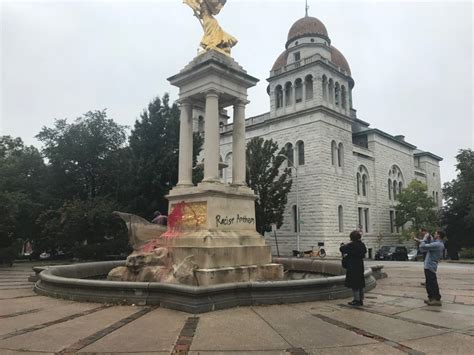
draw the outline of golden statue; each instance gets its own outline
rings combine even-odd
[[[237,39],[225,32],[220,26],[218,22],[213,16],[217,15],[225,4],[227,0],[184,0],[183,2],[192,8],[196,17],[198,18],[204,31],[204,34],[200,44],[204,51],[204,52],[213,49],[230,56],[231,48],[237,44]]]

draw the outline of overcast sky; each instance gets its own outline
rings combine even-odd
[[[202,31],[191,10],[179,0],[129,1],[26,1],[1,0],[1,98],[0,135],[20,136],[28,144],[40,145],[34,137],[43,126],[52,126],[55,118],[75,119],[90,110],[107,108],[109,116],[118,122],[131,127],[152,98],[168,91],[174,101],[178,91],[165,80],[180,71],[196,54]],[[320,19],[325,24],[333,44],[344,54],[350,65],[355,83],[353,102],[360,118],[391,134],[404,134],[407,141],[422,149],[444,157],[441,167],[442,182],[455,178],[455,156],[460,148],[472,148],[474,139],[473,114],[473,2],[379,1],[329,1],[309,0],[309,14]],[[218,17],[221,26],[240,41],[233,50],[233,57],[252,75],[260,79],[260,83],[249,91],[248,115],[255,115],[269,111],[266,79],[276,58],[283,50],[289,28],[295,21],[304,16],[304,0],[229,0]]]

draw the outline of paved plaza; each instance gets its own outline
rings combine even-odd
[[[27,279],[31,272],[31,264],[18,264],[11,268],[0,268],[0,354],[80,353],[101,354],[163,354],[178,353],[203,354],[401,354],[472,354],[474,347],[474,265],[452,264],[444,263],[440,265],[439,275],[443,307],[429,307],[424,305],[425,292],[422,286],[423,271],[421,262],[384,262],[385,270],[389,277],[378,281],[377,288],[366,295],[366,307],[357,310],[345,306],[349,299],[284,305],[245,307],[194,315],[161,308],[107,305],[66,301],[36,295]]]

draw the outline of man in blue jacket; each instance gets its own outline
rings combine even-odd
[[[434,241],[421,240],[415,237],[414,240],[420,243],[419,246],[420,251],[427,253],[424,263],[424,269],[426,284],[426,288],[428,295],[428,300],[425,300],[425,303],[431,306],[442,306],[441,297],[437,280],[437,276],[436,274],[439,260],[443,257],[444,246],[443,239],[445,235],[443,231],[437,231],[435,235]]]

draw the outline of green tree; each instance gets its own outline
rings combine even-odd
[[[123,241],[122,245],[126,245],[128,240],[127,235],[127,231],[120,219],[114,216],[112,212],[120,208],[117,202],[103,197],[96,197],[83,200],[77,199],[65,202],[59,209],[51,210],[46,210],[38,217],[38,222],[41,226],[41,237],[34,245],[40,250],[52,250],[56,249],[69,250],[77,250],[79,246],[86,244],[92,247],[102,245],[112,240]]]
[[[38,232],[35,222],[43,207],[44,199],[44,179],[46,175],[46,168],[43,160],[38,150],[32,146],[25,146],[23,142],[20,138],[13,138],[9,136],[0,136],[0,248],[9,246],[18,240],[32,240],[37,236]]]
[[[107,118],[106,111],[89,111],[82,117],[77,118],[73,123],[68,123],[66,119],[56,120],[53,128],[43,127],[37,137],[43,144],[42,152],[49,162],[51,173],[50,186],[54,187],[53,194],[61,200],[67,200],[75,198],[92,198],[116,193],[117,184],[115,179],[125,171],[116,158],[126,142],[126,132],[124,127]]]
[[[287,201],[287,197],[292,185],[291,172],[290,168],[280,169],[285,159],[285,149],[278,150],[278,144],[272,140],[265,140],[259,137],[255,137],[247,145],[246,153],[247,161],[247,183],[254,191],[258,196],[255,207],[256,209],[256,219],[257,231],[262,234],[266,231],[271,230],[271,224],[275,223],[278,228],[283,224],[283,214]]]
[[[397,194],[398,202],[396,209],[396,226],[405,226],[408,222],[408,228],[404,230],[403,234],[407,237],[414,232],[418,232],[420,228],[426,228],[429,230],[433,230],[438,226],[439,222],[434,200],[427,194],[427,186],[423,183],[417,180],[413,180],[398,196]]]
[[[456,167],[458,174],[456,178],[450,182],[444,184],[443,191],[445,201],[445,205],[442,212],[443,223],[446,227],[446,231],[448,236],[450,245],[458,248],[463,247],[474,247],[474,151],[471,149],[462,149],[456,157],[457,161]]]
[[[178,180],[179,131],[179,124],[180,110],[175,102],[170,106],[169,95],[165,94],[161,100],[158,96],[152,101],[141,115],[140,120],[136,121],[129,140],[130,145],[131,167],[133,174],[129,193],[130,199],[130,209],[146,218],[151,216],[156,209],[166,213],[168,206],[168,202],[165,197]],[[203,140],[199,135],[194,135],[194,163],[196,163],[196,157],[200,152]]]

